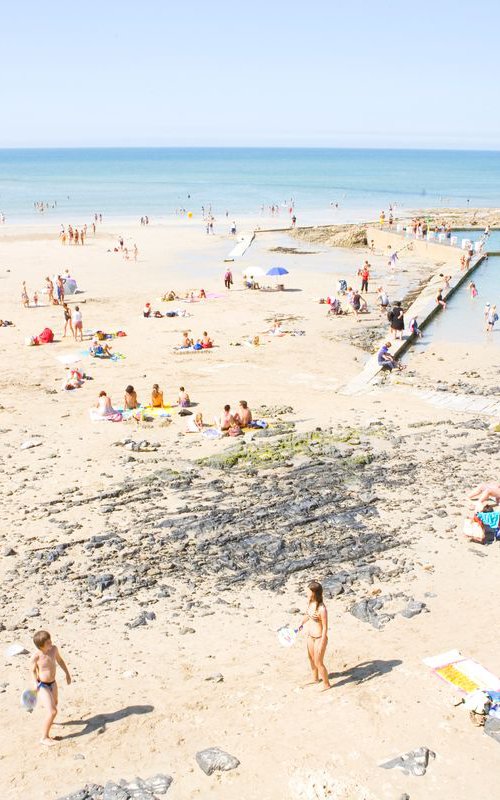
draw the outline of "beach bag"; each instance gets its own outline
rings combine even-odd
[[[54,339],[54,335],[51,329],[49,328],[45,328],[37,338],[38,338],[39,343],[52,343]]]
[[[484,529],[482,524],[480,520],[476,517],[472,519],[468,519],[464,520],[463,528],[463,532],[465,536],[475,538],[483,538],[484,534]]]

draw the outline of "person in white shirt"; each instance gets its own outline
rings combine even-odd
[[[82,315],[80,311],[79,306],[75,306],[72,316],[72,320],[74,329],[75,340],[78,340],[79,337],[81,342],[83,340],[83,330]]]

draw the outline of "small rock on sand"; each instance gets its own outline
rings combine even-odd
[[[206,775],[211,775],[215,771],[228,771],[236,768],[240,765],[240,761],[235,757],[217,747],[211,747],[196,753],[196,760],[199,766]]]

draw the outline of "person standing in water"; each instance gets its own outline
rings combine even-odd
[[[486,331],[489,332],[493,331],[494,325],[498,321],[499,317],[496,309],[496,305],[491,305],[491,306],[486,316]]]
[[[312,683],[316,684],[320,678],[323,683],[323,691],[331,688],[327,669],[324,664],[324,658],[328,642],[328,617],[326,608],[323,601],[323,587],[318,581],[311,581],[308,585],[308,608],[299,628],[300,631],[306,624],[308,657],[312,672]]]

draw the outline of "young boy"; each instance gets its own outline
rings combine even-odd
[[[59,652],[58,648],[52,643],[50,633],[44,630],[35,632],[33,639],[38,651],[33,656],[31,660],[32,671],[35,681],[39,699],[46,712],[46,716],[43,729],[41,744],[52,747],[56,741],[48,734],[57,714],[58,690],[55,678],[57,665],[63,668],[68,686],[71,682],[71,677],[67,667]]]

